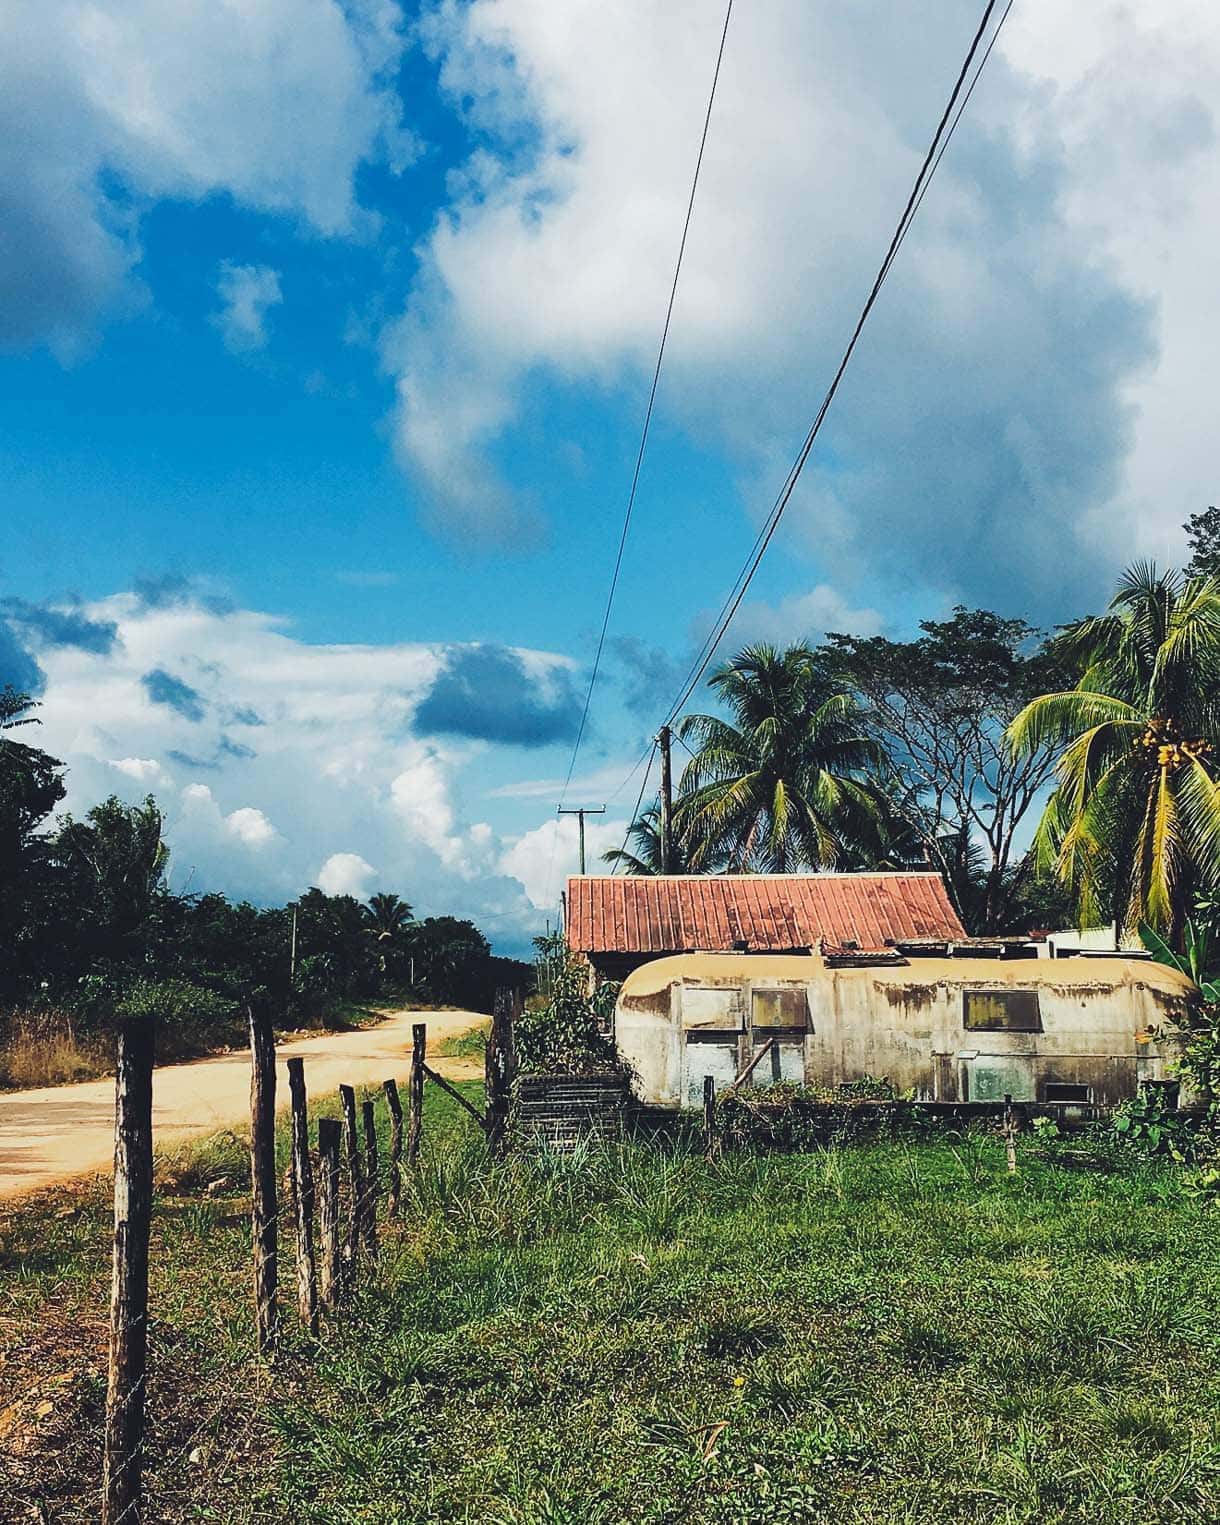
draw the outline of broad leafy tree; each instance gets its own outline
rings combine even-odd
[[[67,876],[81,919],[81,936],[105,962],[141,961],[147,957],[153,926],[153,910],[170,854],[162,836],[163,817],[151,795],[138,805],[126,805],[113,795],[89,811],[83,819],[64,817],[53,840],[53,854]]]
[[[1040,633],[1024,621],[958,606],[949,620],[921,622],[919,636],[909,641],[831,633],[820,657],[858,696],[863,709],[863,726],[888,756],[893,773],[888,793],[909,831],[896,833],[907,862],[941,870],[967,927],[983,933],[1009,929],[1030,867],[1018,845],[1020,825],[1053,775],[1055,755],[1051,746],[1042,742],[1016,755],[1005,742],[1008,725],[1031,699],[1063,681],[1067,654],[1044,643]]]
[[[1146,922],[1180,949],[1191,898],[1215,892],[1220,874],[1220,583],[1210,577],[1189,579],[1139,563],[1126,573],[1107,614],[1069,626],[1058,643],[1069,659],[1085,665],[1077,686],[1037,697],[1016,716],[1009,732],[1015,757],[1054,751],[1057,785],[1046,806],[1035,840],[1039,856],[1078,897],[1083,921],[1114,919],[1124,929]]]
[[[1201,512],[1191,515],[1184,527],[1191,550],[1191,558],[1186,567],[1186,574],[1190,577],[1220,577],[1220,510],[1214,505]]]
[[[713,673],[708,684],[729,715],[700,714],[684,717],[678,730],[694,753],[683,774],[678,809],[692,869],[720,859],[730,871],[791,871],[803,868],[833,868],[877,842],[880,813],[876,780],[884,765],[883,752],[863,728],[859,704],[845,686],[829,677],[813,652],[800,643],[782,651],[762,643],[747,648]]]

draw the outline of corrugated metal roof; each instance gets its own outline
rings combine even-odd
[[[910,872],[794,875],[623,877],[595,876],[568,879],[567,938],[570,947],[583,952],[673,953],[688,951],[728,951],[743,940],[751,951],[777,951],[818,945],[839,946],[853,942],[863,949],[879,949],[894,941],[919,938],[962,939],[965,935],[939,874]]]

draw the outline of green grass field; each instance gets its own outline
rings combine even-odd
[[[1173,1168],[1073,1172],[1026,1157],[1016,1178],[1005,1174],[1003,1149],[989,1138],[847,1147],[804,1156],[732,1156],[709,1168],[691,1149],[642,1145],[488,1169],[478,1139],[451,1101],[431,1096],[425,1165],[407,1192],[402,1227],[387,1231],[378,1280],[329,1329],[315,1357],[296,1342],[270,1372],[250,1358],[248,1230],[239,1197],[202,1194],[217,1176],[239,1185],[240,1153],[222,1141],[182,1171],[159,1209],[154,1265],[151,1520],[362,1522],[455,1521],[546,1525],[639,1522],[1105,1522],[1200,1521],[1220,1517],[1220,1250],[1215,1209],[1192,1200]],[[106,1270],[106,1204],[86,1202],[72,1218],[57,1205],[9,1219],[0,1246],[0,1382],[38,1370],[50,1412],[21,1432],[16,1494],[33,1519],[76,1522],[94,1518]]]

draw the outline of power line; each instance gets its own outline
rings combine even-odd
[[[626,831],[623,840],[615,866],[616,873],[626,851],[631,832],[639,817],[640,811],[651,771],[652,764],[655,758],[658,747],[658,739],[654,738],[650,751],[646,754],[647,762],[636,803]]]
[[[883,260],[842,357],[801,448],[739,574],[735,580],[679,694],[662,723],[671,724],[694,691],[740,605],[791,498],[871,311],[970,97],[1012,5],[1010,0],[959,108],[958,99],[999,0],[989,0]]]
[[[559,801],[561,811],[566,799],[585,732],[595,686],[599,672],[621,570],[651,424],[679,281],[725,48],[734,0],[728,0],[699,145],[658,351],[649,393],[622,527],[594,659],[572,752]],[[551,892],[558,841],[558,828],[553,836],[547,876],[547,900]],[[637,762],[628,776],[629,780],[641,764]]]
[[[661,337],[648,398],[621,532],[593,664],[580,721],[560,801],[561,806],[566,796],[586,727],[593,692],[599,671],[622,564],[645,453],[676,296],[710,124],[734,1],[728,0],[700,141]]]

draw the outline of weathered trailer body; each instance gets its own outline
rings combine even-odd
[[[771,1045],[748,1079],[757,1086],[784,1080],[810,1086],[832,1086],[869,1076],[888,1080],[900,1094],[941,1102],[994,1101],[1009,1093],[1016,1101],[1095,1107],[1113,1106],[1135,1093],[1141,1080],[1166,1080],[1173,1047],[1163,1032],[1188,1013],[1199,992],[1185,975],[1146,960],[1069,958],[1052,961],[967,958],[922,958],[846,968],[817,955],[768,955],[707,953],[658,959],[633,971],[622,985],[615,1012],[615,1038],[620,1055],[634,1074],[638,1100],[669,1108],[698,1105],[708,1074],[721,1089],[734,1081],[764,1046]]]

